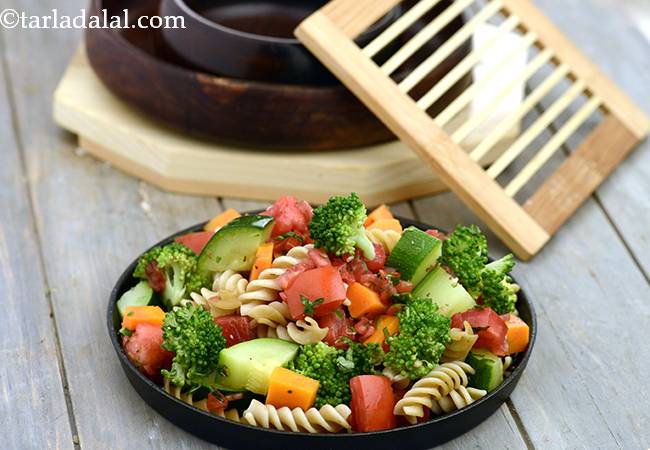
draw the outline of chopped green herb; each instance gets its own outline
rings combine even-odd
[[[133,311],[129,311],[127,314],[128,317],[129,315],[129,317],[134,315],[134,312]]]
[[[293,231],[290,231],[275,238],[276,241],[282,241],[286,239],[292,238],[296,239],[301,243],[299,244],[303,244],[305,240],[304,237],[297,233]]]
[[[310,299],[302,295],[300,297],[302,305],[304,306],[304,313],[309,316],[314,314],[315,308],[320,305],[324,303],[325,299],[324,298],[320,298],[313,301],[313,302],[309,300]]]
[[[130,337],[133,334],[131,330],[128,329],[123,327],[123,328],[120,329],[118,333],[124,336]]]
[[[340,319],[344,319],[344,315],[342,311],[340,310],[336,310],[335,312],[336,316]]]

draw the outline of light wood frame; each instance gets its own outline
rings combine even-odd
[[[650,120],[609,80],[540,12],[527,0],[490,0],[451,38],[401,81],[395,81],[389,76],[446,25],[472,4],[474,0],[456,0],[380,66],[371,59],[442,0],[421,0],[365,48],[358,47],[353,39],[399,4],[401,0],[333,0],[302,23],[296,31],[296,36],[457,194],[521,259],[528,259],[537,253],[560,227],[629,153],[650,132]],[[425,111],[465,73],[472,68],[486,51],[497,43],[499,34],[475,49],[446,76],[418,100],[408,95],[409,91],[470,35],[473,29],[496,14],[503,18],[499,26],[503,34],[515,29],[522,33],[523,45],[509,54],[536,48],[538,52],[518,77],[526,79],[547,63],[552,63],[555,69],[525,99],[517,110],[495,128],[489,136],[468,154],[459,146],[470,131],[497,105],[497,100],[450,135],[441,128],[461,106],[480,90],[480,86],[471,87],[435,119]],[[521,119],[555,88],[560,81],[569,81],[569,88],[486,170],[476,162],[488,152],[511,125]],[[595,114],[602,114],[602,119],[583,142],[522,206],[514,197],[585,122]],[[553,135],[514,178],[504,187],[495,180],[548,126],[560,122]],[[577,110],[567,114],[567,108],[579,97],[585,101]]]

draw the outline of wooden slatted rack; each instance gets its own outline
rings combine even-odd
[[[456,194],[466,202],[521,259],[528,259],[537,253],[560,227],[629,153],[650,132],[650,120],[527,0],[421,0],[415,3],[398,0],[334,0],[302,23],[296,31],[298,38],[382,120],[430,166]],[[481,111],[448,133],[442,130],[490,81],[504,75],[501,69],[523,53],[529,56],[527,65],[513,79],[520,83],[537,81],[517,109],[495,127],[483,141],[467,154],[459,146],[495,109],[516,83],[506,84]],[[468,87],[434,118],[426,111],[478,63],[486,52],[496,47],[503,36],[514,32],[521,36],[521,44],[503,53],[501,62],[483,78]],[[478,45],[440,81],[424,90],[416,89],[436,67],[472,36],[476,29],[486,22],[499,26],[494,35]],[[530,115],[543,102],[551,104],[522,133],[518,139],[488,168],[481,167],[478,163],[511,127]],[[426,55],[415,69],[400,79],[390,78],[411,58],[422,53],[424,45],[462,13],[467,19],[464,26],[430,54]],[[402,9],[402,16],[363,49],[357,46],[353,39],[396,6]],[[445,7],[413,35],[407,43],[379,63],[374,58],[433,9]],[[586,136],[555,171],[548,171],[549,161],[576,135]],[[531,154],[531,149],[548,126],[554,126],[552,136]],[[531,194],[523,188],[539,182]]]

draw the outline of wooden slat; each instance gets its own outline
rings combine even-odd
[[[322,8],[329,17],[341,30],[348,38],[355,38],[402,1],[403,0],[356,0],[354,3],[347,0],[332,0]]]
[[[574,102],[583,91],[585,87],[583,83],[579,81],[570,86],[570,88],[554,101],[548,109],[534,122],[520,136],[492,165],[487,172],[490,177],[495,178],[501,174],[530,144],[538,136]]]
[[[507,186],[505,189],[506,194],[513,196],[527,183],[566,141],[589,117],[601,104],[601,100],[597,97],[592,97],[558,130],[540,151],[536,153],[532,160],[517,175]]]
[[[484,89],[499,75],[503,75],[503,69],[508,66],[511,61],[523,53],[528,51],[536,38],[535,33],[527,33],[522,39],[520,43],[501,60],[499,61],[499,65],[494,66],[481,82],[477,82],[465,91],[463,95],[469,92],[466,99],[462,102],[469,102],[480,90]],[[474,130],[492,111],[491,107],[486,107],[482,113],[474,116],[462,125],[452,134],[452,138],[455,142],[460,143],[464,141]],[[524,75],[526,75],[536,67],[541,67],[544,63],[541,61],[550,59],[550,53],[541,53],[539,59],[535,59],[525,70]],[[520,82],[511,81],[507,87],[521,86]],[[496,106],[497,102],[492,102],[490,106]]]
[[[536,87],[530,95],[528,95],[518,108],[507,118],[502,121],[470,154],[471,158],[476,161],[481,160],[494,146],[508,130],[518,122],[522,120],[525,115],[529,113],[538,102],[551,91],[556,84],[568,73],[569,69],[567,65],[563,64],[555,69],[540,85]]]
[[[416,5],[411,8],[385,30],[363,49],[363,53],[368,57],[372,58],[411,26],[442,0],[421,0]]]
[[[471,119],[472,123],[471,128],[473,129],[489,116],[505,97],[511,94],[513,90],[524,83],[545,64],[551,59],[553,53],[549,50],[544,50],[537,55],[526,66],[513,80],[501,88],[493,97],[489,104],[487,105]],[[477,89],[483,85],[475,83],[460,95],[446,108],[439,115],[435,117],[434,122],[439,126],[443,127],[451,120],[481,92]],[[501,73],[501,66],[496,66],[491,70],[490,79],[494,79],[496,75]]]
[[[521,259],[528,259],[542,247],[549,237],[513,200],[508,198],[497,184],[486,176],[483,170],[453,143],[445,132],[433,124],[431,119],[425,112],[413,107],[413,102],[406,94],[399,91],[391,80],[380,73],[372,61],[362,55],[360,50],[333,24],[323,12],[318,12],[305,21],[297,30],[297,34],[303,43],[334,73],[395,133],[416,152],[424,162],[441,175],[441,179],[490,225]],[[381,93],[380,99],[375,93]]]
[[[2,183],[0,190],[0,303],[3,309],[0,318],[0,425],[3,449],[73,449],[72,431],[64,395],[64,382],[61,377],[57,352],[57,340],[53,322],[49,315],[50,309],[46,281],[39,252],[35,219],[32,214],[26,174],[22,165],[19,144],[12,125],[12,113],[4,70],[0,65],[0,98],[6,99],[0,103],[0,179]],[[20,95],[22,91],[14,88],[14,95]],[[0,52],[5,47],[0,41]]]
[[[474,0],[459,0],[453,3],[405,44],[381,66],[381,71],[387,75],[390,75],[412,56],[424,45],[428,42],[439,32],[443,29],[463,11],[467,6],[474,2]]]
[[[466,41],[471,39],[476,29],[482,25],[491,17],[498,12],[501,7],[500,0],[494,0],[487,5],[478,13],[470,19],[451,37],[446,41],[433,53],[407,76],[406,78],[399,83],[399,88],[404,92],[408,92],[418,84],[436,67],[440,64]]]
[[[585,81],[593,93],[602,99],[607,108],[620,119],[635,135],[639,139],[643,139],[650,131],[650,119],[611,81],[564,36],[545,15],[538,10],[531,2],[518,0],[504,0],[505,9],[511,13],[526,18],[526,24],[527,28],[537,33],[545,46],[553,49],[560,60],[570,63],[574,74]]]
[[[456,83],[476,65],[484,56],[487,52],[495,46],[499,39],[516,28],[519,22],[518,17],[512,16],[501,24],[492,36],[478,48],[473,50],[432,88],[422,97],[417,102],[418,107],[424,110],[429,108],[438,100]]]
[[[555,233],[563,224],[597,188],[632,150],[636,142],[636,136],[629,130],[614,116],[608,116],[571,156],[540,188],[524,205],[525,210],[550,233]],[[620,151],[616,152],[610,151],[615,145]]]

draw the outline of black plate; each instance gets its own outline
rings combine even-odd
[[[407,445],[411,449],[427,449],[459,436],[475,427],[495,412],[510,395],[518,382],[528,362],[535,342],[537,330],[536,317],[533,306],[523,290],[519,292],[518,309],[521,318],[530,326],[531,336],[527,350],[515,358],[512,372],[498,388],[468,407],[433,419],[425,423],[396,429],[370,433],[328,434],[312,434],[274,431],[232,422],[191,407],[170,395],[146,377],[129,361],[120,344],[117,332],[121,326],[116,303],[122,294],[137,283],[131,275],[137,263],[136,259],[123,273],[111,293],[108,305],[107,323],[110,338],[127,378],[141,397],[160,414],[171,422],[191,433],[215,444],[232,449],[242,449],[246,448],[296,450],[334,449],[338,450],[371,448],[392,450]],[[203,223],[182,231],[162,241],[158,245],[163,245],[172,241],[174,237],[203,229]],[[399,218],[404,226],[412,225],[425,230],[431,227],[416,221]]]

